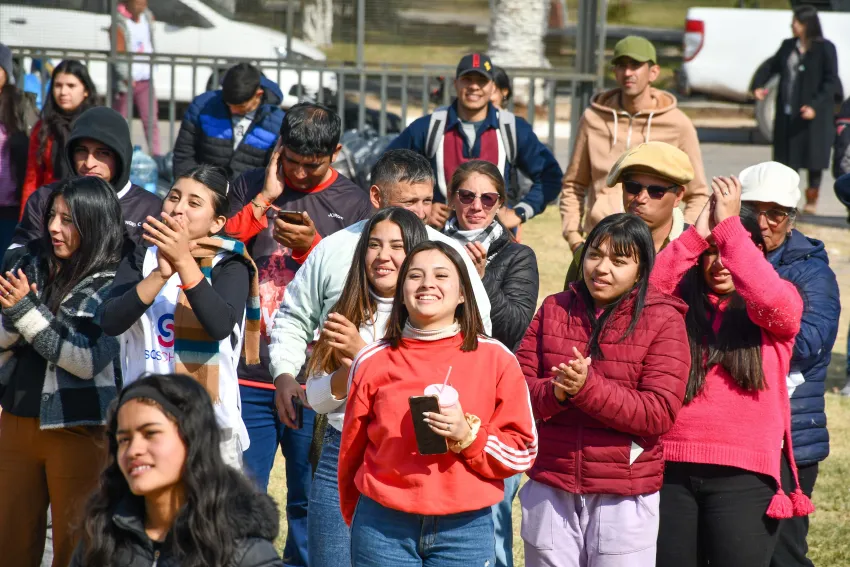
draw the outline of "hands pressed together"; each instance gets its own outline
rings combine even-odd
[[[567,401],[568,397],[577,395],[585,385],[588,375],[589,369],[591,362],[591,357],[583,357],[580,351],[575,347],[573,347],[573,353],[576,358],[551,369],[555,374],[552,381],[556,398],[561,402]]]
[[[37,287],[35,283],[29,284],[27,277],[21,269],[17,269],[17,274],[11,271],[6,272],[5,277],[0,276],[0,306],[5,309],[11,308],[24,298],[30,291],[37,294]]]
[[[161,221],[149,215],[143,225],[143,238],[148,242],[157,247],[157,258],[160,275],[166,280],[179,270],[180,266],[190,262],[194,265],[195,261],[192,255],[192,246],[184,223],[163,212]]]
[[[741,182],[734,176],[728,177],[714,177],[711,184],[712,194],[696,221],[694,228],[703,239],[707,239],[716,225],[731,217],[740,215],[741,207]]]

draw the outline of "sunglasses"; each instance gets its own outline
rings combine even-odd
[[[756,217],[766,216],[765,217],[769,225],[773,227],[777,226],[786,220],[790,215],[790,213],[784,210],[778,209],[771,209],[764,211],[760,211],[755,208],[756,207],[744,205],[743,208]]]
[[[656,200],[663,198],[666,193],[670,192],[674,192],[678,190],[680,186],[678,185],[665,186],[655,185],[644,185],[635,181],[623,181],[622,185],[624,190],[631,195],[637,196],[645,189],[651,199]]]
[[[465,205],[470,205],[475,201],[476,197],[480,199],[482,207],[486,209],[491,209],[499,202],[500,198],[499,193],[484,193],[479,196],[473,192],[465,189],[458,189],[457,195],[460,202]]]

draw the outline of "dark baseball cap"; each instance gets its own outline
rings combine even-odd
[[[464,75],[471,73],[478,73],[493,81],[492,72],[493,66],[490,58],[486,54],[476,53],[465,55],[457,65],[456,78],[460,78]]]

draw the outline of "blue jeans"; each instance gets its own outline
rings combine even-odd
[[[326,429],[321,454],[311,487],[308,521],[308,543],[310,567],[351,567],[350,548],[350,532],[342,517],[339,499],[338,464],[341,433],[329,424]]]
[[[442,516],[426,516],[402,512],[385,507],[361,494],[351,527],[351,547],[352,567],[460,567],[488,567],[494,565],[494,532],[491,508]]]
[[[312,472],[308,457],[311,444],[315,412],[304,407],[304,427],[298,430],[287,427],[279,420],[274,401],[276,391],[239,385],[242,404],[242,417],[250,437],[250,448],[243,453],[243,463],[246,474],[254,479],[260,489],[267,490],[271,471],[278,446],[285,459],[287,494],[286,511],[287,533],[283,556],[286,567],[304,567],[308,565],[307,527],[308,509],[308,496],[310,492]]]
[[[504,500],[492,506],[492,511],[495,530],[495,554],[497,567],[513,567],[513,539],[512,506],[513,501],[519,489],[522,473],[507,478],[504,482],[505,488]]]

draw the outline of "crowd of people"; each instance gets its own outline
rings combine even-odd
[[[526,566],[805,566],[812,491],[829,446],[824,409],[825,378],[838,328],[839,289],[824,244],[795,229],[802,163],[761,162],[730,176],[706,179],[695,129],[669,93],[651,87],[659,72],[655,48],[645,38],[628,37],[616,45],[612,64],[618,87],[598,95],[584,113],[566,174],[526,121],[502,108],[512,95],[508,76],[482,52],[464,56],[457,66],[454,103],[412,123],[375,163],[366,192],[333,168],[342,135],[340,117],[324,105],[304,102],[282,112],[279,89],[248,63],[230,69],[219,88],[196,99],[184,118],[175,149],[175,181],[163,200],[129,181],[132,149],[128,124],[120,112],[93,104],[97,95],[83,64],[67,60],[54,69],[49,100],[28,138],[26,103],[14,86],[9,51],[0,45],[0,211],[0,232],[9,224],[0,282],[0,484],[0,535],[0,549],[13,566],[98,567],[157,565],[236,567],[513,565],[513,501],[519,497]],[[559,194],[563,234],[574,254],[562,290],[537,305],[540,283],[536,253],[516,235]],[[267,492],[278,451],[285,462],[285,537],[282,560],[274,549],[281,515]],[[153,17],[130,1],[119,41],[142,33]],[[151,78],[134,66],[118,76],[142,103]],[[811,20],[802,14],[797,58],[821,48]],[[850,176],[843,176],[835,188],[850,206]]]

